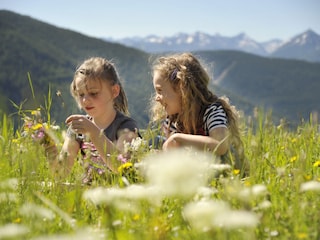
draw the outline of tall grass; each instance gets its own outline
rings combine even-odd
[[[23,133],[23,128],[14,130],[12,120],[5,115],[1,119],[0,142],[0,239],[192,239],[320,239],[320,147],[319,125],[310,121],[302,124],[295,129],[287,129],[285,124],[277,126],[271,122],[270,117],[259,114],[255,118],[243,121],[243,138],[246,154],[251,164],[250,178],[239,179],[238,171],[218,164],[213,156],[190,149],[169,153],[155,152],[142,144],[132,152],[138,163],[132,175],[122,171],[121,175],[113,175],[111,180],[95,182],[90,186],[83,186],[80,181],[82,169],[78,161],[68,179],[58,180],[53,178],[48,167],[48,163],[40,143],[34,140],[30,134]],[[58,146],[63,142],[64,126],[54,132]],[[48,116],[51,103],[49,96],[45,105],[47,110],[41,109]],[[144,135],[147,139],[153,132],[145,131]],[[211,177],[221,171],[228,173]],[[26,111],[33,118],[32,111]],[[126,169],[131,173],[133,167]]]

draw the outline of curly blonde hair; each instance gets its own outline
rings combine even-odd
[[[230,104],[228,99],[224,97],[218,97],[209,90],[208,85],[209,87],[210,78],[207,71],[196,57],[190,53],[182,53],[158,58],[153,65],[153,72],[157,71],[165,80],[169,82],[175,91],[181,93],[181,106],[182,110],[176,115],[172,116],[168,116],[170,120],[178,123],[179,128],[183,133],[192,134],[197,134],[198,129],[203,126],[203,116],[207,106],[215,102],[220,102],[226,113],[230,135],[228,140],[237,150],[238,154],[243,155],[243,145],[240,136],[238,121],[238,113],[235,107]],[[152,100],[151,109],[151,120],[156,121],[162,120],[167,117],[163,107],[159,102],[155,101],[155,96]]]
[[[120,87],[120,91],[119,95],[115,98],[114,103],[114,108],[119,111],[127,115],[129,115],[128,107],[128,103],[126,95],[121,83],[118,73],[114,64],[110,61],[106,59],[99,57],[93,57],[88,59],[87,59],[79,66],[75,72],[73,80],[70,86],[70,91],[72,95],[78,103],[78,94],[75,83],[75,79],[80,79],[84,84],[89,80],[104,81],[109,83],[112,85],[118,84]]]

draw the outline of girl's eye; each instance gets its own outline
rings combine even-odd
[[[90,96],[95,97],[98,95],[98,92],[94,92],[90,93]]]
[[[84,94],[83,93],[79,93],[78,96],[82,98],[84,97]]]

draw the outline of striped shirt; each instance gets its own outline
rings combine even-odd
[[[211,104],[210,104],[205,111],[203,117],[203,122],[202,129],[199,129],[198,132],[199,135],[204,135],[209,136],[210,131],[218,127],[223,127],[227,128],[228,121],[227,118],[226,113],[220,102],[216,102]],[[169,127],[169,119],[167,118],[164,123],[164,128],[168,130],[169,130],[170,133],[175,133],[179,132],[177,128],[177,126],[175,122],[171,122]]]
[[[226,113],[224,109],[221,104],[222,103],[216,102],[212,104],[208,106],[208,107],[205,111],[203,118],[205,135],[209,135],[209,132],[214,129],[218,127],[226,127],[227,129],[227,122],[228,124]]]

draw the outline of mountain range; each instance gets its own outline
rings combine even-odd
[[[271,40],[266,42],[258,42],[243,33],[233,37],[226,37],[218,34],[212,35],[201,32],[196,32],[192,34],[181,33],[168,37],[152,35],[145,37],[129,37],[120,39],[104,38],[104,40],[120,43],[124,45],[140,49],[147,52],[154,53],[176,51],[193,51],[216,50],[236,50],[267,57],[272,57],[304,60],[314,62],[320,62],[320,35],[319,35],[310,29],[285,41],[278,39]]]
[[[51,113],[51,119],[62,124],[69,114],[80,112],[70,94],[69,88],[75,68],[85,59],[93,56],[100,56],[112,60],[116,65],[128,97],[131,116],[136,119],[140,127],[145,128],[149,120],[148,115],[149,101],[154,91],[152,84],[151,68],[152,62],[159,53],[150,53],[137,48],[129,47],[125,45],[87,36],[77,32],[57,27],[30,17],[22,15],[9,11],[0,10],[0,116],[5,113],[16,116],[15,114],[22,109],[32,110],[40,106],[48,106],[48,95],[52,96]],[[209,86],[218,96],[227,95],[232,103],[247,116],[252,116],[254,108],[258,107],[267,111],[271,110],[276,121],[284,119],[293,124],[308,120],[311,112],[320,113],[320,63],[298,60],[262,56],[238,50],[204,50],[192,52],[204,63],[212,78]],[[13,105],[19,106],[18,111]],[[33,88],[29,88],[31,81]],[[59,95],[53,94],[59,91]]]

